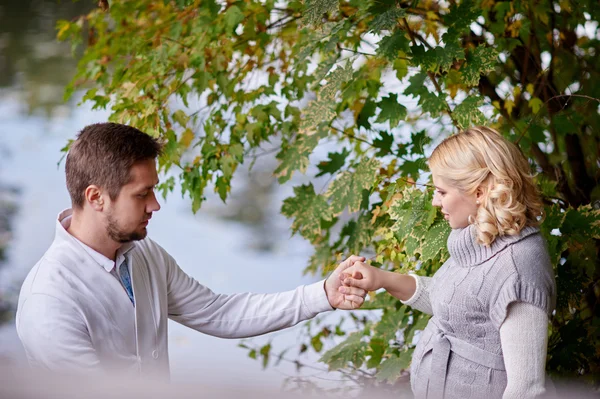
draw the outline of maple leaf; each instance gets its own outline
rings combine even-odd
[[[300,232],[306,238],[310,239],[320,235],[321,231],[321,220],[331,220],[332,214],[329,206],[324,196],[316,194],[312,184],[308,184],[294,187],[295,196],[285,199],[280,212],[288,218],[294,218],[292,225],[292,233]]]
[[[490,47],[484,46],[479,46],[468,53],[466,60],[460,70],[462,82],[469,86],[476,86],[479,82],[481,74],[485,74],[494,70],[497,63],[497,58],[498,54],[496,50]]]
[[[305,0],[305,7],[303,13],[303,24],[313,25],[321,21],[323,14],[335,11],[338,9],[339,4],[339,0]]]
[[[364,158],[356,168],[354,173],[347,171],[342,172],[329,187],[326,195],[331,201],[332,212],[339,215],[347,206],[350,212],[354,212],[359,210],[362,199],[362,191],[366,189],[370,189],[375,180],[377,171],[379,167],[379,163],[376,159]]]
[[[483,104],[483,98],[476,96],[469,96],[462,103],[455,107],[453,111],[453,116],[461,129],[465,129],[474,125],[480,125],[485,123],[485,115],[477,108]]]
[[[369,31],[373,33],[378,34],[382,31],[391,30],[398,24],[398,20],[406,15],[406,13],[404,9],[394,7],[386,11],[375,16],[369,25],[370,30]]]
[[[383,97],[381,101],[377,104],[381,110],[378,117],[376,121],[378,123],[382,123],[388,120],[390,124],[390,128],[393,128],[397,126],[401,120],[405,119],[407,115],[407,111],[406,107],[402,105],[398,102],[398,98],[397,94],[391,93],[388,97]]]

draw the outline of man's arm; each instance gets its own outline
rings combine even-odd
[[[360,257],[350,258],[341,264],[326,282],[321,281],[313,284],[299,287],[291,291],[269,294],[259,294],[245,293],[229,295],[216,294],[183,272],[170,256],[167,275],[168,295],[168,312],[171,319],[204,333],[224,338],[242,338],[259,335],[289,327],[315,316],[319,313],[337,308],[344,309],[356,308],[362,304],[366,292],[361,289],[355,289],[345,295],[339,292],[339,271],[350,266],[357,259],[365,259]]]
[[[93,347],[85,324],[76,310],[59,300],[51,296],[43,294],[31,294],[18,309],[16,321],[17,333],[22,343],[31,366],[56,371],[70,371],[79,373],[98,372],[100,361]]]

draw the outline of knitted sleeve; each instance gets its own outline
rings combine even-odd
[[[501,255],[497,262],[499,267],[506,267],[511,269],[504,279],[496,282],[491,294],[490,311],[490,317],[494,325],[499,329],[506,317],[509,305],[514,302],[525,302],[540,308],[550,315],[556,304],[556,288],[553,270],[543,237],[539,233],[528,237],[512,245]]]
[[[405,301],[400,301],[404,304],[412,307],[422,312],[429,314],[433,314],[432,306],[431,305],[429,295],[429,285],[432,277],[419,276],[415,274],[408,274],[416,279],[416,288],[415,292],[412,297]]]
[[[545,371],[548,337],[548,315],[540,308],[527,303],[515,302],[510,305],[508,314],[500,329],[500,334],[502,349],[507,376],[507,385],[503,395],[503,399],[535,398],[545,393]]]

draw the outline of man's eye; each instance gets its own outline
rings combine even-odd
[[[138,197],[143,198],[144,198],[148,195],[147,191],[146,193],[142,193],[138,194]]]

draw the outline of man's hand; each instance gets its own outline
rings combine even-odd
[[[363,289],[354,287],[344,287],[344,292],[340,292],[339,288],[342,287],[341,278],[343,272],[357,262],[361,262],[366,259],[363,257],[352,255],[347,259],[338,265],[338,266],[325,282],[325,291],[330,304],[334,308],[345,310],[350,310],[359,308],[363,303],[367,292]]]
[[[343,293],[350,289],[359,288],[368,291],[375,291],[381,288],[383,288],[385,279],[384,276],[384,271],[378,268],[366,264],[361,261],[356,261],[352,266],[343,270],[340,276],[342,286],[338,290]]]

